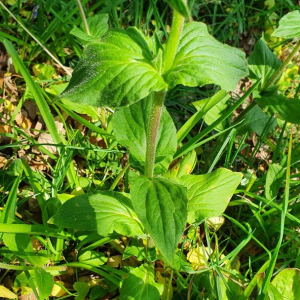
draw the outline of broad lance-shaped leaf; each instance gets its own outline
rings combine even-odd
[[[36,267],[34,271],[34,276],[33,280],[35,284],[39,291],[40,300],[41,299],[48,299],[49,295],[50,296],[54,283],[53,276],[42,268],[40,267]]]
[[[258,105],[256,105],[251,109],[244,115],[244,119],[242,123],[237,126],[236,128],[239,134],[244,134],[247,132],[254,132],[258,134],[258,135],[262,135],[263,133],[267,133],[275,129],[277,123],[276,119],[264,112],[262,110]]]
[[[187,220],[189,223],[200,222],[207,218],[218,216],[223,213],[227,206],[230,199],[235,191],[241,180],[243,175],[226,169],[221,168],[210,173],[202,175],[185,175],[176,181],[188,188],[188,216]]]
[[[130,149],[130,156],[129,158],[131,166],[143,173],[145,164],[147,135],[152,103],[151,97],[150,96],[134,104],[133,104],[128,107],[123,107],[116,110],[113,119],[113,124],[114,132],[118,142]],[[156,153],[154,174],[161,174],[166,172],[171,162],[176,151],[177,144],[176,135],[176,129],[171,117],[164,106],[163,109],[158,131],[157,146]]]
[[[299,286],[300,278],[300,270],[295,268],[286,268],[276,275],[276,277],[272,280],[271,285],[268,291],[269,300],[270,299],[274,300],[281,299],[296,300],[300,299],[300,284]],[[273,293],[277,296],[271,297]],[[280,296],[282,298],[277,298]],[[274,291],[275,288],[275,293]]]
[[[288,122],[296,124],[300,124],[300,100],[298,99],[288,99],[285,97],[281,95],[273,95],[269,96],[263,96],[260,98],[256,98],[255,101],[260,105],[264,107],[268,107],[272,112],[278,115],[278,118],[282,119]]]
[[[139,300],[159,300],[160,296],[163,292],[163,285],[155,282],[154,273],[154,269],[152,265],[140,265],[142,266],[131,269],[128,275],[124,280],[120,292],[120,300],[126,300],[130,299]]]
[[[75,197],[67,201],[60,207],[58,211],[48,222],[56,225],[81,231],[97,231],[99,235],[106,236],[114,231],[125,236],[134,236],[144,234],[141,224],[132,208],[131,202],[127,194],[108,191],[103,191],[90,194],[86,194]]]
[[[121,29],[116,29],[110,30],[104,35],[99,43],[92,43],[87,45],[79,62],[74,71],[70,82],[66,90],[61,96],[66,98],[74,102],[78,102],[95,106],[107,106],[114,107],[130,105],[146,97],[153,91],[161,91],[167,89],[167,85],[152,64],[153,57],[146,42],[137,29],[133,28],[125,30]]]
[[[156,245],[167,262],[171,265],[173,264],[174,254],[179,242],[185,228],[187,215],[187,201],[186,188],[180,185],[174,183],[168,179],[160,178],[149,179],[145,176],[133,177],[132,175],[131,184],[132,204],[137,215],[147,231],[152,237]]]
[[[273,32],[272,36],[286,38],[286,39],[300,37],[300,13],[298,9],[294,11],[287,14],[283,17],[281,19],[279,22],[279,27]]]
[[[270,50],[262,39],[259,39],[255,45],[254,50],[250,56],[248,60],[249,66],[250,71],[252,72],[251,77],[257,79],[261,79],[261,87],[263,88],[268,81],[281,65],[281,62],[271,50]]]
[[[173,67],[163,76],[171,88],[178,84],[189,86],[201,86],[207,84],[216,84],[226,91],[234,90],[240,79],[248,75],[247,62],[246,64],[245,55],[242,51],[219,42],[208,33],[206,24],[198,22],[190,22],[185,24],[180,41]]]

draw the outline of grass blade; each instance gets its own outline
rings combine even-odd
[[[286,177],[285,194],[284,196],[281,214],[280,234],[279,237],[278,242],[271,259],[270,264],[267,270],[262,286],[261,292],[258,297],[259,298],[256,299],[261,300],[265,299],[270,283],[276,263],[278,255],[283,239],[284,235],[284,231],[285,219],[287,214],[287,210],[289,201],[289,192],[290,170],[291,161],[292,143],[292,133],[290,133],[288,156],[287,164]]]
[[[13,59],[14,65],[18,68],[29,88],[34,98],[42,116],[55,144],[61,144],[62,140],[56,127],[54,119],[48,106],[41,92],[40,88],[33,80],[30,75],[30,74],[19,57],[18,54],[11,43],[7,40],[0,37],[0,40],[4,45],[7,51]],[[74,166],[72,162],[71,162],[69,167],[67,171],[67,176],[70,186],[74,187],[79,185],[77,176],[76,175]],[[60,149],[57,150],[60,152]],[[61,155],[64,153],[60,153]]]

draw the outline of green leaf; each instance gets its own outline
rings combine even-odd
[[[50,256],[42,251],[40,251],[37,255],[35,252],[32,245],[31,240],[28,234],[21,233],[17,233],[15,234],[12,233],[8,234],[4,234],[3,236],[3,240],[5,244],[9,249],[10,251],[16,255],[16,256],[25,260],[29,263],[34,266],[42,266],[46,264],[50,259]],[[11,224],[12,227],[15,224]]]
[[[227,206],[230,199],[235,191],[241,180],[243,175],[241,173],[233,172],[223,168],[221,168],[210,173],[202,175],[187,175],[182,177],[177,181],[188,188],[188,216],[187,220],[189,223],[200,222],[207,218],[218,216],[223,213]]]
[[[271,164],[269,167],[266,178],[265,189],[265,195],[268,200],[271,200],[278,195],[278,191],[284,178],[285,172],[285,170],[279,165],[275,164]]]
[[[104,285],[104,287],[97,285],[99,286],[96,286],[92,288],[90,293],[89,296],[89,300],[95,300],[102,299],[108,292],[107,288],[106,290]]]
[[[50,296],[54,283],[54,281],[52,275],[50,274],[42,268],[41,267],[37,267],[34,271],[34,280],[39,291],[40,300],[41,299],[48,299],[49,295]]]
[[[106,263],[108,259],[105,255],[104,253],[97,251],[86,251],[78,257],[78,261],[89,265],[96,266],[96,267],[102,265]]]
[[[268,107],[273,113],[277,114],[279,118],[291,123],[298,124],[300,123],[300,100],[298,99],[288,99],[285,97],[281,95],[273,95],[269,96],[263,96],[260,98],[256,98],[255,101],[263,107]]]
[[[63,227],[75,229],[79,231],[97,231],[99,235],[106,236],[114,231],[125,236],[134,236],[143,234],[142,227],[134,212],[128,195],[122,193],[106,191],[101,191],[90,194],[86,194],[75,197],[67,201],[60,207],[58,211],[48,222]]]
[[[173,178],[177,177],[178,178],[182,177],[182,176],[190,174],[193,170],[196,165],[197,161],[197,155],[195,150],[192,150],[186,155],[178,162],[171,168],[169,169],[167,173],[164,174],[164,177]]]
[[[291,38],[300,37],[300,13],[298,9],[294,11],[287,14],[283,17],[281,19],[279,22],[279,27],[273,32],[272,36],[276,37],[280,37],[288,39]]]
[[[124,146],[128,147],[130,150],[130,155],[129,160],[132,167],[143,173],[146,159],[146,147],[148,127],[150,123],[150,116],[149,112],[152,106],[152,99],[149,97],[127,107],[117,109],[113,117],[113,126],[115,135],[118,142]],[[165,107],[163,107],[158,133],[154,174],[160,174],[166,172],[171,162],[176,151],[177,144],[176,135],[176,129],[171,117],[170,116]]]
[[[223,98],[207,111],[204,116],[204,120],[207,125],[211,125],[213,123],[219,118],[220,118],[227,107],[227,102],[230,97],[227,93],[226,96]],[[210,105],[214,97],[210,98],[208,98],[197,101],[196,101],[192,103],[198,111],[205,111]],[[224,127],[222,123],[219,123],[216,127],[215,125],[215,130],[220,131],[224,130]]]
[[[185,228],[187,213],[187,203],[186,188],[172,182],[172,181],[162,178],[149,179],[143,175],[139,177],[135,177],[131,183],[132,204],[137,215],[147,231],[152,237],[156,245],[168,263],[172,266],[175,251]]]
[[[149,265],[141,265],[140,267],[131,269],[129,273],[127,278],[124,279],[120,292],[120,300],[159,300],[160,296],[163,292],[163,285],[155,282],[154,277],[154,270],[153,266]]]
[[[223,99],[229,99],[230,97],[229,93],[223,90],[220,90],[210,98],[206,100],[205,105],[199,110],[190,118],[189,118],[183,126],[178,130],[177,135],[177,139],[178,143],[179,143],[189,134],[192,129],[200,120],[205,114],[221,101],[226,101]]]
[[[264,131],[266,126],[268,125],[268,129],[267,130],[268,132],[274,129],[275,129],[277,123],[275,118],[270,124],[269,121],[271,117],[264,113],[261,108],[257,105],[256,105],[244,115],[244,119],[242,123],[237,126],[237,129],[239,134],[243,134],[247,132],[254,132],[261,136]]]
[[[197,22],[190,22],[185,24],[175,58],[173,67],[163,76],[171,88],[178,84],[189,86],[201,86],[214,83],[220,86],[225,90],[234,90],[240,79],[248,75],[248,71],[244,53],[237,49],[221,43],[212,37],[208,32],[205,24]]]
[[[261,79],[261,87],[263,88],[268,81],[281,65],[281,62],[276,56],[268,47],[263,40],[264,39],[259,39],[256,43],[254,49],[249,58],[248,61],[249,68],[251,72],[251,77],[257,79]]]
[[[300,284],[299,286],[300,278],[300,270],[298,269],[291,269],[287,268],[282,271],[276,275],[271,284],[276,289],[278,293],[275,294],[281,294],[282,298],[283,299],[296,300],[300,299]],[[272,298],[270,297],[270,299],[274,299]]]
[[[75,297],[75,300],[84,300],[89,291],[89,287],[88,283],[84,282],[75,282],[73,286],[76,291],[78,292],[78,296]]]
[[[81,40],[85,42],[95,42],[99,41],[102,37],[108,30],[108,14],[99,14],[88,18],[87,19],[88,26],[90,31],[90,35],[89,36],[86,32],[83,24],[81,24],[80,29],[76,27],[75,27],[69,32]]]
[[[190,12],[188,7],[184,1],[182,0],[166,0],[175,10],[185,17],[185,18],[190,19]]]
[[[110,30],[104,35],[99,43],[92,43],[87,45],[79,62],[74,71],[70,82],[66,90],[61,96],[66,98],[72,101],[95,106],[108,106],[112,107],[125,106],[136,102],[146,97],[153,91],[161,91],[167,89],[167,85],[152,64],[153,58],[145,40],[136,28],[130,28],[126,30],[120,29],[116,29]]]

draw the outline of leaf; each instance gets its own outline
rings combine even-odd
[[[289,13],[280,19],[278,28],[273,32],[272,36],[276,37],[280,37],[288,39],[298,37],[299,39],[300,35],[300,14],[299,10],[295,10],[295,11]]]
[[[266,178],[265,189],[265,195],[268,200],[271,200],[278,195],[278,191],[284,178],[285,172],[285,170],[279,165],[275,164],[271,164],[269,167]]]
[[[223,101],[224,98],[229,99],[230,97],[229,93],[225,91],[221,90],[220,90],[205,102],[205,105],[190,118],[189,118],[183,126],[178,130],[177,135],[177,140],[179,144],[188,134],[189,134],[192,129],[200,120],[206,113],[221,101]],[[195,104],[198,102],[194,102]]]
[[[188,223],[201,222],[207,218],[218,216],[222,214],[226,208],[230,199],[235,191],[241,180],[243,175],[241,173],[233,172],[223,168],[221,168],[210,173],[202,175],[186,175],[177,180],[181,184],[187,187],[188,191],[188,217],[187,219]]]
[[[132,209],[131,201],[126,194],[107,191],[100,191],[94,193],[81,195],[73,198],[67,201],[60,207],[58,211],[48,222],[63,227],[75,229],[81,231],[97,231],[99,235],[106,236],[114,231],[125,236],[134,236],[144,234],[140,223]]]
[[[104,253],[97,251],[86,251],[78,257],[78,261],[80,262],[84,262],[84,263],[89,265],[96,266],[96,267],[102,265],[106,263],[108,259],[105,255]]]
[[[117,109],[113,117],[113,126],[116,138],[119,143],[129,148],[130,150],[130,155],[129,160],[132,167],[143,173],[146,159],[146,147],[148,127],[150,123],[150,112],[152,105],[152,101],[149,97],[129,106]],[[171,117],[164,106],[163,108],[158,132],[154,174],[160,174],[166,172],[172,160],[177,148],[176,129]]]
[[[89,287],[88,283],[84,282],[75,282],[73,286],[76,291],[78,292],[78,296],[75,297],[75,300],[84,300],[89,291]]]
[[[184,1],[182,0],[166,0],[175,10],[185,17],[185,18],[190,19],[190,12],[188,7]]]
[[[208,32],[205,24],[198,22],[190,22],[185,24],[175,58],[173,67],[163,76],[170,87],[180,84],[188,86],[202,86],[206,84],[216,84],[225,90],[234,90],[240,79],[248,75],[248,71],[244,53],[237,49],[221,43],[212,37]]]
[[[227,107],[227,102],[230,97],[227,93],[226,96],[223,98],[218,102],[210,109],[206,112],[203,119],[207,125],[211,125],[213,123],[220,117]],[[203,99],[192,103],[198,111],[206,110],[207,107],[210,107],[210,104],[214,97],[211,98]],[[216,131],[220,131],[224,130],[224,127],[222,123],[221,123],[214,127]]]
[[[170,169],[168,171],[165,175],[164,173],[164,177],[175,178],[175,177],[179,178],[185,175],[187,175],[191,173],[195,167],[197,162],[197,155],[195,150],[192,150],[186,155],[177,163]]]
[[[3,297],[5,299],[16,299],[19,297],[14,293],[10,291],[10,290],[5,287],[1,285],[0,286],[0,297]]]
[[[54,281],[52,275],[50,274],[42,268],[41,267],[37,267],[34,271],[34,280],[39,291],[40,300],[41,299],[48,299],[52,291],[52,289],[54,285]]]
[[[99,14],[88,18],[87,19],[88,26],[90,31],[90,35],[86,33],[83,23],[80,27],[80,29],[76,27],[75,27],[69,32],[81,40],[85,42],[95,42],[99,41],[104,34],[108,31],[108,14]]]
[[[256,98],[255,101],[263,107],[267,107],[274,113],[278,115],[278,118],[282,119],[288,122],[296,124],[300,124],[300,100],[298,99],[288,99],[285,97],[281,95],[272,95],[270,96],[263,96],[260,98]]]
[[[299,286],[300,278],[300,270],[298,269],[292,269],[286,268],[276,275],[271,284],[281,295],[283,299],[296,300],[300,299],[300,284]]]
[[[270,123],[270,116],[263,112],[261,108],[257,105],[256,105],[245,114],[243,122],[237,126],[237,129],[239,134],[243,134],[247,132],[254,132],[258,134],[258,135],[262,135],[265,130],[268,132],[275,129],[277,123],[275,118]],[[265,129],[267,125],[268,127],[269,128]]]
[[[265,43],[263,39],[259,39],[256,43],[253,51],[250,56],[248,60],[248,65],[251,72],[251,77],[257,79],[257,80],[261,79],[261,87],[263,88],[268,81],[281,65],[281,62],[276,56],[268,47]]]
[[[155,282],[154,277],[154,267],[150,265],[141,265],[140,267],[131,269],[129,273],[127,278],[124,279],[120,292],[120,300],[159,300],[160,296],[163,292],[163,285]]]
[[[14,234],[10,233],[8,234],[4,234],[3,236],[3,240],[5,244],[9,249],[12,252],[18,257],[24,259],[32,265],[37,266],[42,266],[46,264],[50,259],[50,256],[42,252],[37,254],[35,252],[32,245],[31,240],[28,234],[20,233],[18,233]]]
[[[96,106],[107,106],[114,107],[130,105],[146,97],[153,91],[161,91],[167,89],[167,85],[152,64],[153,58],[146,42],[143,37],[136,28],[130,28],[126,30],[120,29],[116,29],[110,30],[104,35],[99,43],[92,43],[87,45],[79,62],[74,71],[70,82],[67,88],[61,96],[77,103],[81,103]]]
[[[187,202],[186,189],[182,186],[176,184],[169,180],[162,178],[149,179],[144,176],[133,178],[133,183],[131,183],[132,204],[137,215],[148,232],[152,237],[156,245],[168,263],[172,266],[174,254],[186,225],[187,209]]]

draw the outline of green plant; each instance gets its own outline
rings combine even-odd
[[[174,299],[247,299],[256,293],[260,299],[297,296],[298,290],[282,289],[286,277],[292,287],[299,278],[299,271],[295,269],[281,270],[291,265],[299,269],[300,251],[293,241],[298,237],[290,226],[299,226],[297,198],[299,187],[296,172],[298,149],[292,154],[292,134],[289,144],[285,138],[286,122],[281,129],[277,146],[266,137],[276,126],[275,112],[282,120],[299,123],[299,117],[291,112],[298,111],[298,99],[288,99],[277,89],[278,79],[299,47],[299,42],[283,65],[262,40],[258,41],[248,62],[254,84],[243,96],[230,102],[229,91],[233,90],[240,79],[247,75],[247,65],[242,52],[218,42],[209,35],[204,23],[190,22],[189,10],[184,1],[168,0],[174,10],[173,21],[167,41],[163,43],[167,34],[155,30],[153,35],[147,24],[140,24],[142,17],[136,14],[133,23],[140,26],[150,37],[131,27],[127,29],[108,29],[107,21],[119,28],[124,1],[112,1],[108,8],[109,16],[101,13],[88,18],[80,28],[74,28],[71,32],[85,49],[61,102],[41,89],[35,84],[9,42],[4,42],[39,106],[54,140],[62,155],[58,158],[52,154],[55,163],[50,178],[31,170],[26,161],[16,160],[5,170],[0,171],[1,196],[0,227],[2,245],[0,250],[1,260],[0,269],[15,270],[15,288],[30,286],[37,299],[48,299],[54,284],[65,290],[72,299],[84,299],[88,293],[90,299],[97,299],[109,293],[120,295],[120,299],[171,299],[174,291]],[[107,149],[97,148],[80,134],[68,134],[68,143],[58,134],[45,98],[60,115],[58,107],[104,139]],[[182,106],[195,114],[183,125],[177,120],[176,127],[165,106],[168,99],[178,91],[194,91],[204,85],[210,97],[193,103],[195,110],[182,102]],[[69,163],[76,152],[87,161],[89,172],[94,172],[101,161],[105,173],[111,168],[113,174],[101,176],[93,186],[91,178],[77,178],[72,165],[68,172]],[[15,214],[29,198],[26,193],[30,190],[34,191],[44,226],[36,224],[34,219],[20,220]],[[274,152],[268,172],[264,175],[252,173],[257,163],[256,155],[264,141]],[[293,12],[281,20],[276,34],[281,33],[285,37],[298,37],[299,12]],[[103,111],[96,118],[102,129],[74,113],[86,113],[94,116],[98,111],[90,105],[114,108],[113,119]],[[61,283],[53,280],[53,276],[65,274],[74,269],[76,273],[73,293],[62,287]],[[89,291],[89,285],[78,278],[81,269],[100,275],[99,284]],[[252,153],[241,154],[249,132],[256,132],[259,137]],[[109,265],[107,256],[116,251],[121,253],[125,267],[118,269]],[[254,101],[232,124],[231,115],[252,93]],[[248,255],[245,260],[239,259],[253,242],[258,244],[262,252],[259,256]],[[129,161],[121,171],[118,161],[125,151],[120,151],[119,146],[129,150]],[[236,190],[243,175],[223,168],[214,169],[222,164],[235,170],[246,168],[241,190]],[[62,183],[66,175],[70,185],[81,185],[80,190],[73,190],[71,194],[82,193],[75,197],[67,193],[68,186]],[[15,130],[46,153],[46,149],[15,126]],[[34,253],[29,236],[42,244],[42,249]],[[0,147],[2,149],[23,147],[20,141]],[[197,155],[202,147],[206,153],[201,167]],[[246,8],[241,1],[234,12],[238,16]],[[221,216],[234,193],[244,195],[229,202],[230,208]],[[202,118],[206,125],[198,133],[195,129]],[[54,84],[45,90],[58,95]],[[20,194],[17,187],[29,184]],[[55,265],[44,267],[50,259]],[[103,157],[114,153],[106,162]],[[213,12],[216,18],[218,2]],[[261,186],[265,186],[265,196],[261,191]],[[10,122],[15,118],[16,110],[11,117]],[[16,265],[11,263],[16,259],[20,262]],[[17,297],[4,291],[8,297]],[[239,147],[233,152],[235,142]],[[242,159],[242,164],[237,165],[238,159]],[[227,221],[220,230],[225,217]],[[273,280],[274,271],[278,274]]]
[[[70,83],[61,97],[75,102],[98,106],[107,106],[116,108],[113,118],[113,127],[117,142],[130,149],[129,163],[132,169],[129,174],[130,193],[104,191],[78,196],[65,202],[50,220],[53,224],[82,231],[95,231],[104,237],[114,233],[134,237],[148,235],[148,253],[154,244],[159,250],[159,256],[167,266],[180,270],[180,252],[176,251],[187,223],[200,223],[207,218],[220,215],[225,209],[230,198],[241,180],[242,174],[223,169],[202,175],[189,175],[193,168],[175,173],[171,176],[168,170],[170,164],[176,156],[177,144],[183,140],[187,133],[181,133],[178,141],[174,124],[164,105],[166,93],[178,84],[189,86],[201,86],[207,84],[218,84],[223,90],[223,96],[215,99],[216,103],[227,96],[226,90],[233,90],[240,79],[248,74],[245,57],[241,51],[220,43],[208,34],[206,27],[203,23],[193,22],[184,23],[185,18],[189,20],[189,11],[184,1],[169,1],[173,9],[173,21],[167,42],[164,46],[156,35],[151,38],[146,38],[135,28],[108,30],[107,17],[98,15],[98,22],[87,22],[91,27],[88,32],[97,32],[96,36],[90,36],[82,31],[77,33],[79,38],[89,42],[86,46],[82,57],[75,69]],[[153,276],[152,257],[146,254],[144,265],[130,271],[128,279],[124,280],[121,291],[121,298],[134,297],[138,283],[130,280],[131,276]],[[148,292],[148,299],[158,299],[163,291],[153,282],[145,282],[140,297],[144,299]],[[204,109],[208,110],[214,105],[210,104]],[[188,152],[196,147],[194,142]],[[97,23],[97,30],[91,26]]]

